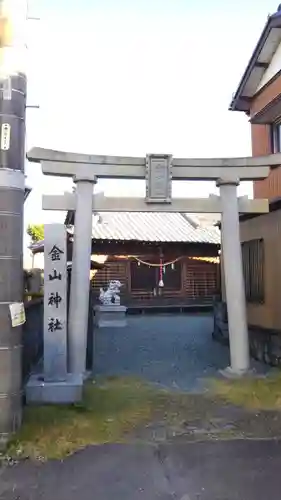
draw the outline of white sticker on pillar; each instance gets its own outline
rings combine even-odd
[[[44,247],[44,375],[46,380],[65,380],[67,372],[67,258],[66,229],[63,224],[45,224]]]
[[[10,124],[6,123],[3,123],[1,127],[1,137],[0,144],[1,150],[6,151],[10,149],[11,132],[11,128]]]
[[[20,326],[24,324],[26,320],[24,304],[22,303],[11,303],[9,306],[11,318],[12,327],[15,327]]]

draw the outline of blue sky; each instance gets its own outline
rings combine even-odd
[[[185,0],[31,0],[29,14],[42,17],[40,22],[29,21],[28,38],[28,103],[40,105],[40,110],[27,110],[27,149],[36,146],[96,154],[108,154],[141,156],[153,152],[170,153],[177,157],[238,156],[251,154],[249,123],[244,115],[227,111],[229,104],[269,13],[273,13],[277,8],[277,1],[247,0],[241,1],[203,0],[198,2]],[[61,192],[71,188],[71,181],[43,177],[38,164],[29,164],[26,169],[29,184],[34,188],[26,205],[25,224],[62,220],[63,214],[41,213],[41,193]],[[99,181],[98,189],[109,195],[143,194],[143,182],[129,181]],[[206,196],[215,188],[207,183],[175,183],[174,196]],[[251,192],[249,185],[245,185],[240,193]]]

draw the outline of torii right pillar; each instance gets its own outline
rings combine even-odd
[[[218,180],[217,185],[220,189],[220,194],[222,210],[222,218],[221,233],[223,253],[223,261],[225,281],[225,289],[227,305],[230,349],[230,366],[226,371],[230,374],[239,376],[247,373],[250,368],[250,361],[246,303],[240,238],[239,215],[237,188],[239,184],[239,179],[230,181]]]

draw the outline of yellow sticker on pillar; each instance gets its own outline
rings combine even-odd
[[[0,23],[0,47],[8,47],[12,45],[12,28],[11,19],[10,19],[1,12]],[[3,5],[2,8],[3,10]]]
[[[16,327],[22,325],[26,322],[26,318],[24,304],[22,303],[13,303],[9,305],[10,313],[11,317],[12,327]]]

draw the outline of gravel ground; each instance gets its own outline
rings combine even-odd
[[[192,392],[200,391],[204,385],[202,379],[216,376],[219,370],[226,368],[229,364],[229,349],[212,340],[213,316],[206,314],[160,314],[158,315],[148,315],[128,316],[128,325],[124,328],[100,328],[95,331],[95,374],[102,376],[134,375],[167,387]],[[259,371],[267,370],[262,364],[252,362]]]

